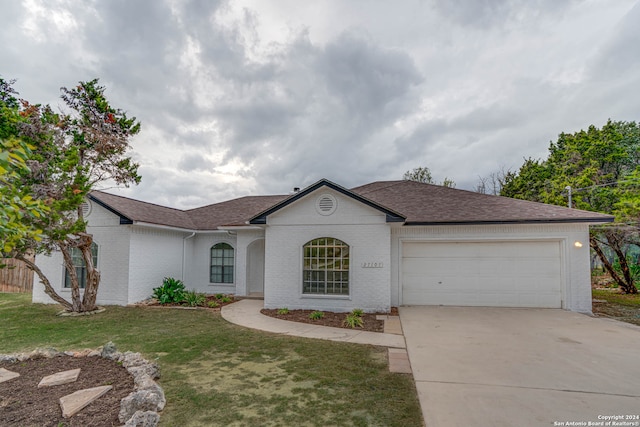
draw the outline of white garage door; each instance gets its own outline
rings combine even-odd
[[[402,246],[402,300],[404,305],[446,305],[561,308],[561,285],[560,242],[538,241],[523,241],[521,242],[441,242],[435,243],[413,242],[404,242]]]

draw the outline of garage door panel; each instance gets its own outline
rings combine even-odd
[[[411,305],[452,305],[561,308],[561,282],[560,243],[551,241],[508,242],[447,242],[429,243],[409,242],[403,244],[402,275],[403,303]]]
[[[405,290],[420,292],[424,290],[432,292],[439,292],[443,293],[448,292],[460,292],[468,289],[479,288],[478,282],[476,278],[452,277],[441,277],[424,279],[423,277],[418,276],[408,277],[405,283]]]
[[[536,276],[543,277],[558,277],[561,272],[560,266],[556,259],[545,259],[537,263],[528,262],[526,263],[519,263],[509,267],[510,272],[520,277]]]
[[[550,242],[537,242],[533,241],[519,242],[510,242],[494,242],[490,243],[478,242],[448,242],[427,244],[419,242],[406,242],[403,246],[403,252],[404,258],[447,258],[450,253],[455,252],[458,257],[463,258],[475,258],[479,257],[500,258],[510,257],[515,258],[548,257],[556,258],[560,252],[559,244],[550,245]]]
[[[424,270],[443,272],[452,271],[454,272],[460,262],[458,260],[425,258],[424,259],[416,258],[412,258],[410,259],[405,259],[403,263],[404,269],[407,273],[423,274]]]
[[[487,276],[506,275],[519,277],[533,274],[557,277],[560,273],[560,266],[555,257],[551,257],[541,258],[534,261],[530,258],[500,257],[482,257],[482,259],[466,257],[454,258],[441,258],[405,258],[403,262],[404,271],[411,272],[422,273],[427,269],[430,271],[454,271],[459,275],[461,274]]]

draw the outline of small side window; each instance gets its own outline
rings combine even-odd
[[[87,270],[81,251],[77,248],[71,248],[71,255],[78,279],[80,289],[86,287]],[[93,262],[94,266],[98,268],[98,247],[94,241],[91,247]],[[71,288],[71,281],[69,273],[65,270],[65,275],[64,288]]]

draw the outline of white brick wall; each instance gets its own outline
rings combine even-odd
[[[91,224],[86,231],[94,235],[94,241],[98,246],[98,268],[101,273],[101,283],[98,290],[97,303],[104,305],[127,305],[128,272],[129,266],[129,226],[119,225],[119,217],[95,203],[91,203],[91,213],[87,218]],[[59,252],[55,252],[50,256],[39,255],[36,259],[38,265],[49,279],[55,290],[64,298],[70,301],[71,293],[69,289],[64,289],[64,269],[62,256]],[[34,283],[32,299],[34,302],[47,303],[53,302],[44,292],[44,287],[39,282],[38,276],[34,274]]]
[[[154,288],[161,285],[165,276],[179,279],[183,278],[183,244],[187,244],[184,239],[191,233],[136,226],[132,226],[130,244],[129,285],[127,299],[129,303],[135,303],[150,297]]]
[[[188,289],[194,289],[199,292],[208,293],[235,293],[238,273],[240,268],[237,263],[237,255],[238,251],[236,235],[223,231],[219,231],[214,233],[207,233],[197,234],[194,238],[190,239],[192,246],[191,252],[187,258],[185,274],[185,284]],[[234,271],[234,283],[227,285],[216,285],[210,282],[210,248],[217,243],[227,243],[233,247],[236,260],[236,271]]]
[[[389,282],[390,278],[390,227],[385,221],[385,215],[378,211],[344,196],[339,193],[323,188],[309,195],[269,217],[265,235],[265,308],[314,309],[336,311],[349,311],[357,307],[370,312],[390,310]],[[334,237],[350,245],[350,297],[311,296],[302,294],[302,280],[303,246],[310,240],[322,237]],[[336,211],[332,215],[326,216],[318,214],[315,208],[315,202],[319,196],[326,193],[332,194],[338,202]],[[382,268],[363,268],[362,263],[382,263]]]
[[[193,238],[188,240],[190,246],[187,253],[187,260],[185,272],[185,283],[188,289],[195,289],[200,292],[209,293],[227,293],[241,295],[247,295],[247,264],[248,260],[247,248],[253,242],[264,238],[264,230],[256,228],[250,228],[227,231],[205,232],[199,233]],[[213,245],[224,242],[230,244],[234,249],[235,264],[234,277],[234,284],[218,284],[210,283],[210,250]]]

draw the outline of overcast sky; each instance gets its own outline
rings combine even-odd
[[[192,1],[168,0],[0,0],[0,76],[17,80],[15,87],[28,101],[61,106],[59,87],[99,77],[113,106],[121,108],[142,121],[142,132],[132,140],[132,156],[140,163],[141,185],[117,193],[177,208],[190,208],[246,195],[284,194],[325,177],[347,188],[378,180],[401,179],[404,172],[419,166],[429,166],[436,180],[453,179],[459,188],[474,189],[478,179],[502,168],[518,169],[525,157],[546,158],[548,145],[561,132],[575,132],[592,124],[600,127],[608,120],[640,121],[640,0],[414,0],[336,0],[332,1],[266,0]]]

